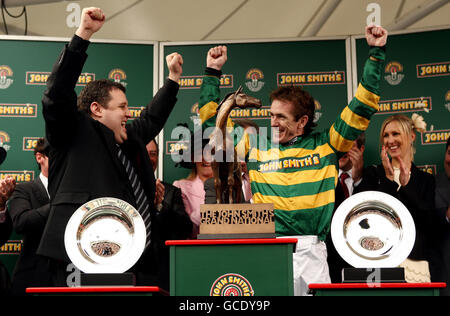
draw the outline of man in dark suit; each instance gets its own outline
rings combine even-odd
[[[0,179],[0,247],[7,241],[11,234],[12,230],[12,223],[11,219],[9,215],[6,211],[6,204],[11,195],[15,188],[15,181],[12,177],[8,177],[4,179]],[[6,150],[2,147],[0,147],[0,166],[6,158],[7,154]]]
[[[155,201],[156,209],[155,223],[154,227],[155,231],[153,244],[158,260],[158,274],[157,285],[170,292],[169,283],[169,272],[170,262],[169,247],[164,244],[168,240],[183,240],[189,237],[193,228],[193,225],[188,214],[186,213],[180,189],[167,182],[161,182],[158,178],[156,185]],[[157,143],[153,140],[146,146],[152,164],[154,172],[158,165],[158,156],[159,152]]]
[[[101,28],[106,18],[100,8],[85,8],[82,13],[80,25],[70,43],[64,48],[49,77],[43,99],[43,114],[46,125],[46,137],[50,144],[49,184],[48,188],[51,199],[50,213],[37,254],[50,258],[52,277],[48,284],[65,286],[67,277],[67,265],[70,261],[65,249],[64,236],[66,226],[71,216],[81,205],[96,198],[111,197],[123,200],[134,206],[142,215],[146,226],[147,238],[144,252],[135,266],[151,274],[154,270],[152,247],[148,246],[152,240],[155,212],[154,200],[155,192],[155,180],[152,167],[145,146],[152,139],[160,132],[168,118],[177,100],[176,96],[179,88],[178,81],[182,72],[182,58],[178,53],[174,53],[166,57],[169,75],[165,83],[139,117],[127,124],[131,116],[124,88],[121,84],[106,80],[96,80],[86,85],[77,100],[75,86],[87,57],[86,52],[91,36]]]
[[[5,211],[0,213],[0,247],[4,245],[8,240],[12,232],[13,228],[11,219],[8,213]],[[11,287],[11,279],[8,271],[5,265],[0,261],[0,297],[2,297],[10,295]],[[2,182],[5,180],[1,179],[0,182],[0,186],[3,186]]]
[[[0,247],[4,245],[8,240],[12,232],[13,227],[11,218],[6,210],[6,205],[9,198],[14,190],[16,184],[14,178],[8,177],[4,179],[0,179]],[[0,297],[3,296],[9,295],[10,293],[11,282],[9,274],[6,268],[0,260]],[[6,150],[2,147],[0,147],[0,166],[6,158],[7,154]]]
[[[38,286],[40,282],[35,277],[39,278],[42,276],[34,274],[37,272],[42,273],[37,267],[41,267],[44,263],[42,258],[36,255],[37,250],[48,216],[50,208],[50,199],[47,191],[48,175],[48,158],[49,144],[42,138],[37,141],[34,151],[35,158],[40,170],[40,175],[33,181],[18,184],[11,197],[8,209],[14,224],[14,230],[19,234],[23,236],[23,243],[21,252],[16,264],[12,278],[12,295],[16,296],[25,295],[25,291],[27,287]]]

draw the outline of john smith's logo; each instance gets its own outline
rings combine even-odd
[[[248,89],[253,92],[257,92],[261,90],[263,88],[264,84],[265,83],[261,80],[265,78],[262,71],[258,69],[252,69],[247,72],[246,77],[246,83],[245,83]]]
[[[127,83],[125,81],[127,78],[126,72],[121,69],[114,69],[110,71],[108,75],[108,78],[115,81],[116,82],[121,84],[126,87],[127,85]]]
[[[318,122],[322,115],[322,107],[320,103],[320,102],[315,99],[314,101],[315,105],[315,109],[313,122],[316,123]]]
[[[12,69],[8,66],[4,65],[0,65],[0,89],[6,89],[13,83],[13,79],[9,78],[10,77],[13,75]]]
[[[405,76],[402,72],[403,72],[403,65],[398,62],[394,61],[388,63],[385,68],[385,73],[388,74],[384,77],[387,82],[391,85],[399,85]]]
[[[9,134],[4,131],[0,131],[0,147],[2,147],[7,151],[9,151],[11,147],[9,144],[10,140],[11,140]]]
[[[223,275],[216,279],[211,288],[210,296],[254,296],[254,292],[250,283],[246,278],[241,275],[233,273],[229,273],[224,275]]]

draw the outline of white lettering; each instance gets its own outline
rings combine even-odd
[[[369,3],[366,8],[367,13],[368,12],[371,12],[368,16],[366,21],[367,25],[368,26],[373,25],[380,26],[381,24],[381,6],[377,3]]]
[[[69,3],[66,8],[66,12],[72,12],[67,16],[66,21],[66,23],[69,28],[72,28],[79,27],[81,20],[81,8],[79,4],[77,3]]]

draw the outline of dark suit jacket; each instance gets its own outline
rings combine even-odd
[[[435,184],[435,180],[432,175],[419,170],[414,164],[412,164],[410,181],[406,186],[401,187],[397,192],[398,184],[386,178],[384,169],[382,165],[370,166],[364,169],[362,182],[355,188],[354,194],[360,192],[371,190],[380,191],[391,195],[401,201],[409,211],[413,218],[416,228],[416,239],[414,247],[409,258],[415,260],[426,260],[430,261],[430,254],[429,250],[433,243],[434,235],[433,227],[436,227],[437,219],[434,209]]]
[[[104,125],[87,115],[77,110],[75,86],[87,56],[85,52],[86,42],[75,35],[70,44],[64,48],[54,67],[47,84],[43,99],[43,113],[46,125],[46,136],[51,146],[49,157],[49,193],[52,198],[49,216],[38,251],[39,254],[64,262],[70,262],[64,247],[64,234],[67,222],[78,207],[90,200],[102,197],[113,197],[121,199],[136,207],[135,197],[125,169],[117,156],[118,149],[112,131]],[[153,203],[155,190],[155,180],[152,166],[145,145],[158,134],[163,127],[176,102],[176,96],[179,87],[178,83],[168,80],[154,97],[152,101],[142,112],[140,117],[127,124],[128,139],[120,146],[135,168],[150,205],[152,220],[155,216]],[[144,260],[151,258],[151,254],[147,250],[140,259]],[[151,264],[144,266],[148,269],[152,269]]]
[[[327,260],[329,267],[330,276],[332,283],[342,283],[342,269],[352,267],[347,263],[345,262],[337,251],[332,241],[331,232],[329,232],[327,236],[326,242],[327,252]],[[345,195],[341,184],[338,178],[337,185],[335,189],[335,204],[333,214],[345,199]]]
[[[158,286],[170,292],[169,284],[170,258],[169,251],[169,247],[164,244],[168,240],[181,240],[188,239],[193,229],[193,225],[188,214],[186,213],[180,189],[168,183],[163,182],[165,189],[164,199],[162,205],[162,209],[156,214],[154,227],[155,231],[155,240],[153,241],[154,251],[157,255],[158,261],[158,277],[156,281]]]
[[[0,297],[5,296],[10,294],[11,282],[10,278],[9,273],[6,268],[0,260]],[[6,214],[6,218],[4,222],[0,224],[0,247],[4,245],[8,240],[12,232],[13,227],[11,219],[7,211]]]
[[[23,243],[21,252],[15,267],[12,279],[12,291],[13,295],[24,295],[26,287],[35,286],[35,275],[36,267],[41,264],[43,259],[35,254],[36,253],[48,216],[50,208],[50,201],[44,186],[38,176],[33,182],[21,183],[17,185],[10,199],[9,209],[13,222],[15,231],[19,234],[23,236]]]

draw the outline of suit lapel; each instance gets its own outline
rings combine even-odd
[[[37,200],[42,204],[46,204],[50,202],[49,197],[45,188],[39,176],[38,178],[34,180],[33,193]]]
[[[144,190],[149,198],[150,199],[154,199],[155,187],[155,180],[153,174],[153,170],[149,170],[152,166],[149,160],[148,154],[146,150],[141,149],[142,143],[138,138],[136,138],[132,131],[129,131],[127,140],[121,147],[128,156],[135,169],[137,173]]]
[[[114,133],[107,127],[101,123],[97,121],[92,119],[94,121],[94,125],[102,139],[106,147],[115,166],[120,173],[122,178],[126,178],[128,177],[124,168],[123,165],[118,158],[118,147],[116,142],[114,138]]]

